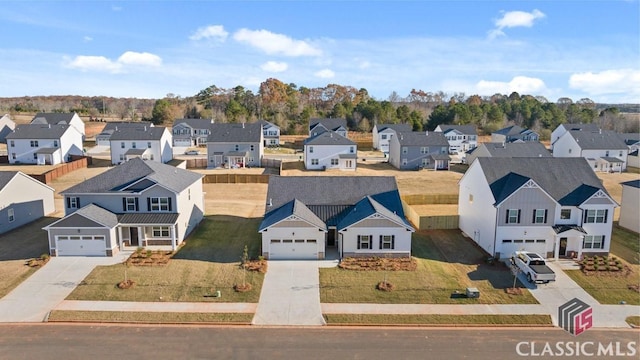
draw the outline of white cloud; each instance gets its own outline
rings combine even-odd
[[[157,66],[160,66],[162,63],[162,59],[157,55],[145,52],[137,52],[127,51],[120,56],[117,61],[119,63],[129,65]]]
[[[502,18],[495,20],[495,29],[489,31],[489,37],[492,38],[499,36],[505,35],[503,29],[507,28],[522,27],[532,27],[535,21],[545,17],[546,15],[535,8],[532,12],[514,11],[504,12]]]
[[[282,62],[268,61],[260,66],[262,70],[270,72],[283,72],[287,70],[288,68],[288,64],[284,62]]]
[[[246,43],[265,52],[270,55],[278,54],[282,55],[295,57],[300,56],[318,56],[322,54],[321,50],[316,48],[304,41],[293,39],[285,35],[273,33],[266,30],[258,30],[240,29],[232,36],[236,41]]]
[[[640,70],[626,69],[613,69],[604,71],[597,73],[589,72],[572,74],[569,79],[569,87],[575,89],[583,91],[589,94],[598,95],[607,94],[630,93],[640,97]]]
[[[324,78],[326,79],[335,77],[335,72],[329,69],[324,69],[314,73],[315,76],[320,78]]]
[[[545,82],[540,79],[523,76],[515,76],[511,81],[507,82],[481,80],[476,84],[476,88],[479,93],[483,95],[492,95],[496,93],[509,94],[515,91],[521,94],[538,94],[546,90]]]
[[[89,42],[93,41],[93,38],[89,36],[84,36],[83,39],[84,42]]]
[[[212,25],[204,27],[198,28],[195,33],[190,36],[189,39],[193,40],[210,39],[214,39],[222,42],[226,40],[229,34],[229,33],[223,29],[225,28],[221,25]]]

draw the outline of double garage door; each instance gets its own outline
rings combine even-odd
[[[537,253],[546,258],[546,239],[509,239],[502,241],[502,248],[501,257],[511,257],[515,251],[525,250],[525,251]]]
[[[269,258],[271,260],[287,260],[310,259],[318,259],[318,241],[315,239],[270,239]]]
[[[105,236],[90,236],[84,235],[82,236],[56,236],[56,248],[58,256],[106,256],[106,251]]]

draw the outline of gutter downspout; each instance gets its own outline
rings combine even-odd
[[[494,208],[496,208],[496,212],[494,230],[493,251],[492,257],[493,256],[495,259],[496,251],[496,245],[497,235],[498,219],[499,209],[499,205]]]

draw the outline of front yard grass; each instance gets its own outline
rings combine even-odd
[[[57,310],[51,312],[48,321],[51,322],[90,322],[113,323],[146,323],[151,324],[184,323],[219,323],[250,324],[254,314],[246,313],[197,313],[147,312],[120,312],[98,311],[65,311]]]
[[[257,230],[259,219],[249,219],[227,216],[207,216],[202,222],[195,232],[188,237],[184,246],[178,251],[166,266],[126,266],[122,264],[98,267],[92,271],[66,299],[70,300],[135,301],[202,302],[257,302],[264,278],[263,273],[242,270],[239,265],[244,246],[248,247],[249,256],[255,258],[259,255],[260,237]],[[252,290],[245,292],[236,292],[233,286],[244,281],[251,284]],[[127,278],[135,282],[134,286],[125,290],[117,288],[117,284],[125,279],[125,270]],[[221,291],[221,297],[213,297],[217,290]]]
[[[501,325],[516,326],[529,325],[552,326],[552,321],[550,315],[446,315],[432,314],[416,315],[394,314],[325,314],[324,317],[328,325],[362,324],[371,325],[392,325],[396,324],[409,325],[438,325],[457,326],[480,325],[484,326],[491,325]]]
[[[320,268],[320,290],[321,302],[326,303],[436,304],[536,304],[536,300],[527,290],[520,295],[510,295],[505,292],[505,288],[512,287],[514,278],[506,266],[484,264],[485,255],[457,230],[433,230],[416,232],[413,237],[412,246],[412,253],[417,262],[417,271],[365,271],[345,270],[338,268]],[[460,297],[455,291],[464,293],[467,287],[476,287],[480,292],[480,297],[475,299]],[[395,287],[393,291],[381,291],[376,289],[376,285],[385,279]],[[523,287],[518,281],[516,287]]]
[[[611,253],[621,259],[623,264],[632,270],[628,275],[624,276],[620,273],[614,273],[604,272],[604,274],[597,273],[590,275],[586,275],[580,270],[565,271],[575,282],[602,304],[618,304],[623,301],[631,305],[640,305],[640,294],[637,290],[629,289],[629,285],[640,286],[640,264],[638,260],[640,258],[639,239],[638,234],[622,228],[618,226],[614,226],[612,234]]]
[[[640,327],[640,316],[630,316],[625,319],[627,323],[635,327]]]

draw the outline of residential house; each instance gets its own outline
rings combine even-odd
[[[552,151],[555,142],[564,134],[569,131],[581,131],[596,132],[600,130],[597,124],[593,123],[583,124],[574,124],[564,123],[566,124],[561,124],[554,129],[551,135],[550,148]]]
[[[6,136],[14,130],[16,125],[15,123],[8,114],[6,114],[1,117],[0,118],[0,143],[6,143]]]
[[[465,163],[470,164],[478,157],[505,157],[509,158],[532,157],[551,157],[552,155],[541,142],[513,142],[511,143],[482,143],[476,148],[467,153],[465,157]]]
[[[384,176],[365,176],[351,177],[329,176],[272,176],[269,181],[265,216],[259,228],[262,238],[262,255],[268,259],[323,259],[329,254],[337,251],[338,257],[376,256],[383,257],[407,257],[411,255],[411,234],[415,231],[405,218],[395,178]]]
[[[628,147],[628,152],[631,153],[639,149],[640,149],[640,133],[619,133],[620,138],[623,140]]]
[[[594,131],[570,130],[565,133],[558,139],[554,142],[553,153],[553,157],[581,157],[586,159],[594,171],[609,172],[620,172],[626,170],[627,165],[628,147],[618,134],[612,131],[606,131],[602,130]]]
[[[640,180],[636,179],[622,183],[622,195],[620,207],[619,225],[640,234]]]
[[[516,125],[512,125],[496,131],[491,134],[491,142],[510,142],[521,141],[525,142],[530,141],[539,141],[539,134],[531,130],[522,128],[522,127]]]
[[[151,247],[155,249],[175,250],[196,227],[203,218],[204,204],[201,174],[173,167],[159,162],[135,158],[61,192],[65,209],[65,216],[44,228],[48,233],[50,253],[55,256],[112,256],[121,250]]]
[[[490,255],[497,258],[508,258],[517,250],[532,251],[551,258],[570,257],[580,258],[584,255],[607,255],[610,249],[614,210],[618,205],[611,197],[585,159],[544,157],[530,158],[507,158],[479,157],[470,166],[459,182],[459,200],[458,205],[460,229]]]
[[[55,212],[54,195],[54,189],[35,179],[19,171],[0,171],[0,234],[4,233],[36,220],[44,216]]]
[[[78,131],[82,135],[82,139],[84,140],[85,134],[85,126],[84,122],[77,113],[37,113],[31,121],[31,124],[42,124],[59,125],[61,124],[66,125],[70,125]]]
[[[119,128],[113,132],[110,138],[110,151],[112,164],[119,164],[138,157],[144,160],[151,160],[163,163],[166,163],[173,159],[172,138],[170,131],[166,127],[144,126],[143,127],[125,128]]]
[[[394,136],[399,132],[411,132],[413,127],[409,124],[375,124],[372,131],[373,135],[373,148],[381,151],[387,156],[389,152],[389,145],[390,139]]]
[[[279,147],[280,143],[280,128],[274,124],[265,120],[260,120],[259,122],[262,126],[263,131],[263,135],[264,147]]]
[[[449,152],[453,154],[460,153],[464,153],[478,147],[478,141],[477,128],[473,125],[438,125],[434,131],[443,133],[449,144]]]
[[[330,130],[308,138],[303,141],[305,170],[325,170],[330,169],[351,170],[355,170],[357,165],[357,144],[332,130]]]
[[[262,125],[257,123],[229,123],[211,124],[210,131],[207,141],[208,167],[213,168],[223,167],[230,168],[253,167],[260,167],[264,152],[264,147]]]
[[[82,156],[84,153],[82,135],[75,129],[71,126],[66,124],[24,124],[16,127],[14,131],[6,136],[7,142],[7,149],[10,164],[28,164],[53,165],[71,161],[73,155]]]
[[[389,148],[389,163],[393,166],[401,170],[406,170],[429,169],[438,170],[449,169],[449,144],[442,132],[434,132],[424,131],[422,132],[401,132],[391,138]]]
[[[214,121],[213,119],[176,119],[173,123],[172,131],[173,145],[175,147],[179,147],[206,146],[208,136],[211,132],[210,128]]]
[[[631,167],[640,168],[640,159],[639,150],[636,150],[628,154],[627,160],[628,162],[628,166]]]
[[[330,130],[335,132],[344,137],[348,137],[347,119],[342,118],[311,118],[309,121],[309,137],[313,137]]]
[[[115,132],[120,130],[129,131],[140,128],[143,129],[146,127],[152,127],[155,125],[151,122],[147,121],[140,121],[136,122],[108,122],[100,133],[95,136],[96,146],[110,147],[110,143],[111,135]]]

